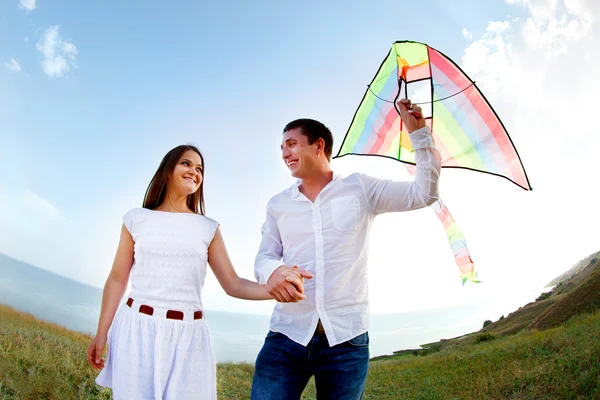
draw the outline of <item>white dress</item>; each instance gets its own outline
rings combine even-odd
[[[132,292],[124,299],[133,298],[133,305],[122,304],[117,311],[108,335],[108,350],[105,366],[96,379],[98,385],[112,388],[114,399],[166,399],[216,399],[216,366],[204,314],[201,319],[194,319],[194,311],[203,310],[201,296],[207,269],[208,249],[219,223],[198,214],[173,213],[137,208],[126,213],[123,217],[124,224],[133,237],[135,254],[130,280]],[[165,318],[167,310],[183,311],[183,320]],[[139,312],[140,305],[153,306],[153,315],[149,315]]]

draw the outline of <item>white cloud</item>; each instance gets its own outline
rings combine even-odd
[[[600,61],[600,45],[597,39],[598,27],[589,15],[599,15],[600,1],[512,1],[526,8],[526,17],[513,20],[490,22],[484,34],[474,39],[465,49],[459,64],[478,85],[505,125],[522,159],[533,188],[533,192],[526,192],[502,179],[474,172],[447,169],[442,172],[441,195],[465,235],[474,261],[483,283],[478,286],[462,287],[458,281],[458,269],[455,265],[442,228],[430,210],[383,216],[373,225],[370,259],[371,309],[376,313],[424,309],[456,304],[474,304],[490,301],[498,306],[498,316],[490,309],[490,318],[497,318],[523,304],[523,295],[533,300],[545,284],[583,257],[600,249],[596,235],[590,230],[600,224],[600,215],[594,211],[593,199],[600,197],[597,168],[593,167],[596,149],[600,147],[600,137],[594,134],[593,117],[596,113],[596,93],[600,92],[600,81],[596,79],[596,66]],[[336,161],[335,168],[343,173],[358,171],[386,178],[401,179],[400,167],[395,167],[393,162],[345,158]],[[512,299],[506,299],[506,288],[510,288]],[[519,302],[511,301],[521,296]]]
[[[76,47],[72,42],[63,40],[59,33],[59,26],[55,25],[48,28],[45,32],[42,38],[36,45],[37,49],[43,54],[44,58],[41,63],[43,69],[46,74],[51,77],[62,77],[69,71],[71,66],[76,67],[76,58],[78,51]]]
[[[504,122],[519,152],[534,188],[533,192],[518,196],[501,190],[502,202],[486,204],[488,210],[494,209],[504,217],[494,229],[499,233],[487,233],[490,251],[508,249],[513,259],[518,260],[520,281],[533,280],[565,270],[579,258],[599,249],[589,228],[600,223],[600,217],[594,213],[586,199],[597,198],[600,194],[600,187],[592,183],[598,180],[596,169],[592,167],[593,150],[600,145],[600,141],[593,131],[590,118],[595,114],[595,98],[600,88],[596,75],[595,66],[600,60],[600,45],[596,38],[598,29],[591,15],[598,15],[600,4],[594,0],[538,0],[521,0],[508,3],[526,7],[529,15],[521,21],[505,21],[490,23],[484,35],[466,48],[462,60],[462,67],[478,85]],[[471,249],[475,251],[487,245],[465,232],[472,242]],[[519,227],[518,231],[501,229],[508,223]],[[493,226],[490,213],[482,209],[480,215],[488,214],[487,225]],[[543,246],[533,244],[529,238],[540,240]],[[546,232],[540,227],[546,224],[552,228]],[[499,272],[497,278],[509,280],[510,272],[504,279]],[[517,243],[516,235],[527,245]],[[474,231],[485,232],[485,225]],[[464,216],[467,227],[469,216]],[[464,219],[456,217],[459,224]]]
[[[19,5],[19,7],[29,12],[33,11],[36,7],[36,0],[20,0]]]
[[[22,68],[19,62],[13,58],[11,58],[10,61],[4,63],[5,66],[10,70],[17,73],[21,71],[23,69]]]
[[[463,28],[462,31],[463,36],[467,39],[472,39],[472,33],[465,28]]]

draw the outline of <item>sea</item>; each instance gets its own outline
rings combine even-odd
[[[93,335],[96,331],[101,304],[102,290],[98,288],[70,279],[0,254],[0,303],[73,330]],[[420,345],[458,336],[480,329],[484,320],[488,318],[489,308],[480,305],[447,308],[390,314],[375,314],[371,316],[370,339],[370,357],[393,354],[394,351],[420,348]],[[264,338],[269,328],[269,315],[257,315],[205,310],[206,320],[210,333],[214,353],[218,362],[245,362],[253,364],[264,342]],[[522,305],[535,299],[533,291],[528,299],[524,299]]]

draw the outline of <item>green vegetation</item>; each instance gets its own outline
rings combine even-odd
[[[404,353],[371,361],[365,399],[487,399],[491,398],[534,399],[599,399],[600,361],[600,313],[577,315],[561,326],[543,331],[525,331],[516,335],[500,337],[485,332],[475,335],[473,340],[444,342],[426,349],[430,355],[417,357]],[[0,386],[0,399],[110,399],[110,390],[99,390],[94,381],[96,374],[86,363],[84,355],[90,338],[38,320],[4,306],[0,306]],[[218,369],[218,385],[219,399],[248,399],[254,368],[248,364],[219,364]],[[311,382],[304,395],[303,399],[315,399],[315,385]]]
[[[481,331],[425,345],[420,349],[401,350],[392,355],[372,359],[364,399],[600,399],[600,264],[597,257],[589,257],[575,274],[568,274],[541,298],[494,322],[486,321]],[[5,306],[0,307],[0,399],[110,399],[110,390],[100,388],[93,382],[97,373],[86,364],[85,352],[91,338],[19,312]],[[249,399],[253,371],[252,364],[218,364],[218,399]],[[315,399],[315,387],[312,379],[302,399]]]
[[[392,357],[372,363],[369,374],[366,398],[375,399],[598,399],[600,382],[600,313],[576,316],[562,326],[544,331],[529,331],[510,336],[501,337],[475,345],[457,342],[448,345],[438,352],[425,357]]]
[[[19,399],[111,399],[109,390],[102,391],[94,382],[96,373],[87,363],[85,353],[91,339],[85,335],[67,330],[59,326],[41,321],[29,315],[18,312],[8,307],[0,305],[0,376],[0,398],[4,400]]]

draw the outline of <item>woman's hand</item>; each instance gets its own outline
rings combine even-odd
[[[286,279],[286,281],[290,282],[295,285],[298,291],[302,294],[304,293],[303,287],[304,281],[304,277],[300,271],[298,270],[298,266],[293,266],[292,269],[287,269],[282,272],[282,274]],[[302,271],[305,272],[307,271]]]
[[[89,364],[95,369],[102,370],[104,367],[104,361],[102,358],[102,353],[107,342],[107,335],[96,335],[90,344],[87,350],[87,359]]]

